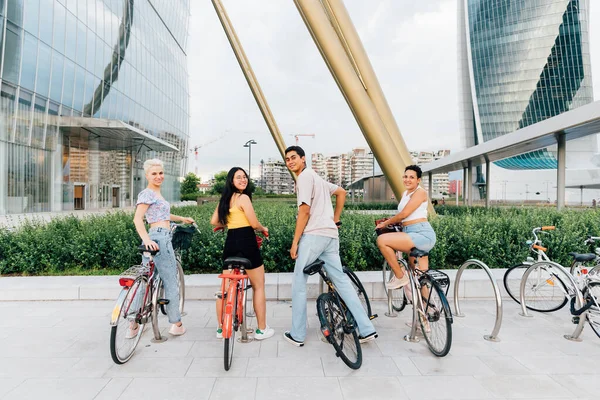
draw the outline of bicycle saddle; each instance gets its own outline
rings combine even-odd
[[[138,246],[138,252],[142,253],[147,252],[151,254],[153,256],[157,254],[160,250],[152,250],[146,249],[145,245],[141,244],[143,245]]]
[[[579,261],[583,262],[595,260],[596,256],[594,253],[581,253],[571,252],[567,254],[575,259],[575,261]]]
[[[322,268],[324,264],[324,262],[320,260],[316,260],[316,261],[312,263],[305,267],[303,271],[304,273],[309,275],[313,275],[319,272]]]
[[[252,268],[251,262],[248,259],[240,257],[228,257],[228,258],[224,260],[224,265],[227,269],[230,265],[235,266],[244,267],[245,269]]]
[[[412,257],[421,257],[428,256],[428,252],[426,251],[420,250],[415,247],[416,248],[412,248],[409,255]]]

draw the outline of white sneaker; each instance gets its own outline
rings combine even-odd
[[[267,325],[265,329],[261,330],[257,328],[253,337],[257,340],[262,340],[267,339],[273,336],[274,334],[274,329],[271,328]]]
[[[218,328],[216,332],[216,338],[219,339],[223,339],[223,332],[222,328]]]
[[[394,274],[392,277],[386,284],[386,288],[389,290],[399,289],[409,284],[410,281],[408,276],[406,272],[402,277],[403,278],[397,278]]]
[[[169,334],[173,335],[174,336],[180,336],[186,333],[187,330],[186,329],[183,325],[177,326],[176,324],[172,324],[171,328],[169,330]]]

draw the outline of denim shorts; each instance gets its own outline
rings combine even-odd
[[[429,222],[422,222],[403,227],[403,232],[407,233],[413,242],[416,248],[423,251],[430,251],[434,247],[436,240],[436,235],[434,231]]]

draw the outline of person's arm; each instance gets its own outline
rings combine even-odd
[[[217,205],[210,220],[211,225],[221,228],[222,227],[226,227],[219,221],[218,210],[218,203]]]
[[[187,217],[178,216],[173,214],[170,214],[170,221],[178,222],[182,222],[187,224],[191,224],[195,222],[194,219]]]
[[[418,208],[421,203],[427,201],[427,195],[425,190],[416,190],[411,196],[410,200],[402,210],[394,216],[385,221],[382,222],[376,226],[376,230],[377,229],[383,228],[389,225],[402,223],[401,222]]]
[[[157,243],[151,240],[147,231],[146,230],[143,218],[150,205],[141,203],[137,205],[133,221],[137,232],[146,248],[152,250],[158,250],[159,248]]]
[[[346,196],[346,192],[343,188],[339,187],[338,186],[332,194],[334,196],[336,196],[336,204],[334,212],[334,221],[336,224],[340,221],[341,213],[342,213],[345,202]]]
[[[298,243],[308,222],[310,214],[310,206],[305,203],[303,203],[299,206],[298,213],[292,246],[290,250],[290,254],[292,259],[296,259],[297,257]]]
[[[258,220],[251,201],[247,195],[243,194],[239,198],[237,203],[244,213],[249,222],[251,226],[254,230],[268,234],[268,229],[261,224]]]

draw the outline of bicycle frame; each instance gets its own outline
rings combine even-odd
[[[223,332],[223,338],[230,338],[232,333],[232,328],[237,330],[237,326],[233,328],[234,318],[233,314],[234,302],[237,302],[236,317],[237,315],[237,323],[241,325],[243,324],[244,316],[244,296],[246,289],[246,280],[248,279],[248,275],[243,272],[243,268],[235,267],[230,269],[229,273],[220,274],[218,277],[222,279],[221,292],[225,294],[222,309],[221,321]],[[229,280],[228,290],[226,290],[226,284]],[[234,289],[234,296],[230,295]]]

